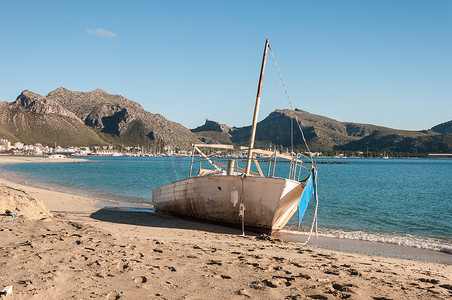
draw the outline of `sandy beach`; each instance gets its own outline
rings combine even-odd
[[[323,249],[311,245],[302,246],[298,243],[282,241],[263,236],[252,235],[241,237],[241,232],[230,228],[187,220],[118,206],[103,206],[94,199],[14,183],[0,176],[0,291],[5,286],[13,286],[13,291],[5,299],[257,299],[449,299],[452,295],[452,264],[433,262],[393,258]],[[11,163],[41,161],[51,161],[45,158],[15,158],[0,156],[0,163]],[[17,217],[5,216],[5,209],[10,209]]]

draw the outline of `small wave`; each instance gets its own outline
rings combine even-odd
[[[323,228],[319,228],[317,236],[331,238],[337,238],[378,242],[412,247],[437,251],[448,254],[452,254],[452,244],[446,240],[443,240],[435,238],[414,236],[407,234],[376,232],[354,231],[348,231],[339,229]],[[290,227],[281,231],[286,232],[284,233],[299,235],[308,235],[309,231],[300,230]]]

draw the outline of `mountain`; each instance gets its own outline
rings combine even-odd
[[[197,135],[201,142],[206,143],[211,143],[230,144],[232,143],[231,138],[231,132],[236,129],[224,124],[221,124],[217,122],[206,119],[205,124],[194,129],[190,130]]]
[[[435,126],[430,129],[433,131],[439,133],[447,133],[452,134],[452,119],[451,121],[445,122]]]
[[[46,98],[58,103],[64,108],[72,112],[86,125],[95,128],[102,138],[113,143],[122,143],[130,145],[163,143],[162,144],[175,146],[181,148],[186,148],[198,140],[196,136],[189,131],[186,127],[178,123],[170,121],[161,115],[151,113],[143,109],[141,105],[120,95],[112,95],[100,89],[97,89],[90,92],[81,92],[71,91],[64,88],[59,88],[47,94]]]
[[[198,141],[197,136],[180,124],[168,120],[160,114],[153,114],[143,109],[140,104],[119,95],[113,95],[99,89],[88,92],[71,91],[64,88],[59,88],[44,96],[25,90],[18,96],[15,102],[11,103],[3,102],[0,106],[1,115],[0,120],[0,135],[13,141],[19,140],[25,143],[40,143],[52,145],[56,142],[60,146],[79,145],[87,146],[112,144],[116,145],[133,146],[142,145],[163,148],[166,144],[180,148],[189,148],[192,143]]]
[[[376,132],[357,141],[351,142],[347,144],[334,147],[335,150],[362,151],[386,151],[390,153],[416,154],[437,153],[452,153],[452,134],[433,134],[418,132],[420,133],[411,136],[403,133],[395,134],[387,134],[380,132]]]
[[[335,145],[340,145],[351,141],[358,138],[348,135],[346,126],[342,123],[329,118],[313,114],[300,110],[287,110],[276,110],[263,120],[257,124],[256,137],[256,141],[257,145],[267,145],[271,143],[274,145],[281,145],[285,147],[291,147],[292,133],[293,131],[293,142],[294,146],[304,145],[303,138],[298,127],[299,124],[303,130],[305,138],[308,142],[311,150],[330,149]],[[246,143],[249,139],[251,128],[249,126],[239,128],[231,133],[231,141],[235,143]]]
[[[222,133],[227,133],[227,134],[233,130],[233,128],[228,126],[224,124],[221,124],[217,122],[206,119],[206,120],[205,124],[196,128],[191,130],[193,132],[197,132],[214,131]]]
[[[108,144],[102,139],[92,130],[85,125],[68,112],[64,111],[57,105],[49,104],[44,101],[43,97],[28,91],[24,91],[17,99],[14,103],[4,102],[0,103],[0,138],[5,138],[14,143],[20,141],[29,144],[41,143],[47,145],[54,145],[55,142],[62,146],[79,145],[87,146],[102,145]]]
[[[307,143],[312,151],[326,151],[330,150],[347,151],[386,151],[390,153],[417,154],[439,152],[439,153],[452,152],[452,134],[440,134],[432,130],[436,128],[448,128],[444,124],[450,124],[451,122],[444,123],[433,128],[429,131],[409,131],[393,129],[376,125],[342,122],[326,117],[308,113],[298,109],[293,110],[276,110],[257,124],[256,137],[256,146],[267,147],[271,144],[277,146],[290,147],[293,139],[294,148],[298,150],[306,150],[298,125],[302,128]],[[247,145],[250,136],[251,126],[236,128],[231,127],[208,120],[204,125],[192,130],[200,137],[210,137],[213,142],[229,139],[234,144]],[[219,130],[221,124],[223,128],[229,128],[229,130]]]
[[[180,149],[189,149],[194,142],[248,145],[251,126],[233,127],[207,119],[203,125],[191,130],[178,123],[170,121],[160,114],[154,114],[143,109],[141,105],[120,95],[113,95],[99,89],[88,92],[73,91],[60,87],[44,96],[25,90],[20,94],[14,102],[0,102],[0,138],[6,138],[13,142],[21,141],[27,144],[41,143],[45,145],[76,146],[100,146],[110,144],[120,146],[143,146],[160,152],[167,146],[173,146]],[[299,127],[303,129],[304,137],[312,151],[366,151],[410,154],[441,153],[452,153],[452,121],[446,122],[424,131],[407,131],[367,124],[342,122],[296,109],[294,110],[275,110],[257,124],[256,145],[260,147],[277,146],[290,147],[293,139],[294,149],[300,151],[306,150]]]

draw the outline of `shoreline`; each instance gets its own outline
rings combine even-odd
[[[48,163],[69,162],[78,162],[87,161],[86,159],[80,158],[51,158],[39,156],[23,156],[3,155],[4,154],[0,155],[0,164],[7,164],[28,163],[44,163],[42,162]]]
[[[381,257],[419,261],[436,263],[440,263],[448,265],[452,265],[452,255],[444,252],[433,250],[384,242],[355,239],[346,239],[338,237],[329,237],[319,236],[317,240],[313,235],[309,241],[308,245],[315,248],[319,248],[327,250],[340,251],[346,253],[353,253]],[[281,232],[276,236],[284,240],[292,242],[302,242],[306,240],[307,234],[293,234],[289,232]]]
[[[352,253],[382,257],[403,259],[446,264],[452,266],[452,254],[446,253],[441,251],[412,246],[402,245],[386,242],[359,239],[325,236],[319,235],[318,240],[313,235],[307,246],[328,250],[340,251],[346,253]],[[6,176],[0,172],[0,178],[7,182],[17,184],[22,188],[29,187],[39,190],[52,192],[70,196],[75,199],[86,199],[89,203],[96,202],[95,208],[100,209],[107,207],[121,207],[125,210],[143,209],[145,211],[152,207],[152,205],[136,202],[132,202],[116,199],[98,197],[91,195],[77,193],[77,187],[73,192],[66,190],[53,189],[45,186],[16,181]],[[81,158],[50,159],[45,157],[21,156],[4,156],[0,155],[0,164],[33,163],[41,163],[82,162],[88,160]],[[275,237],[287,242],[292,242],[296,244],[301,244],[307,239],[307,233],[301,232],[294,232],[284,229],[275,235]],[[251,236],[256,236],[257,234],[250,232],[246,232]],[[51,207],[59,206],[52,202]],[[209,224],[201,222],[200,224]]]
[[[71,298],[135,299],[139,298],[162,299],[203,299],[218,298],[243,299],[326,299],[349,298],[353,299],[374,298],[416,299],[447,298],[452,294],[452,266],[445,264],[393,258],[331,250],[252,235],[240,237],[241,230],[205,223],[200,223],[160,214],[153,214],[134,209],[103,207],[95,199],[23,185],[0,178],[0,207],[2,198],[12,197],[18,201],[37,199],[44,202],[52,215],[43,218],[27,219],[19,216],[15,222],[0,225],[1,272],[0,284],[14,287],[11,299],[36,298]],[[3,220],[9,217],[0,215]]]

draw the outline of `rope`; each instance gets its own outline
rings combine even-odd
[[[291,119],[291,153],[294,153],[293,147],[294,145],[294,141],[293,126],[293,119]]]
[[[317,223],[318,203],[317,182],[318,184],[317,170],[314,163],[311,152],[306,140],[300,123],[295,112],[293,114],[295,119],[302,136],[302,138],[309,154],[309,158],[313,166],[313,170],[315,177],[314,186],[315,184],[315,189],[314,194],[315,192],[316,203],[314,215],[312,223],[310,232],[306,241],[301,245],[307,245],[311,237],[315,226],[315,234],[317,239],[318,234],[317,229]],[[270,45],[268,45],[268,49],[269,49],[274,62],[276,68],[285,93],[288,101],[290,105],[292,111],[294,111],[293,105],[287,90],[280,71],[277,64],[276,59]],[[292,155],[294,154],[293,151],[293,120],[291,120],[291,133]]]
[[[302,243],[303,246],[307,245],[312,235],[315,226],[315,233],[316,239],[318,238],[317,225],[317,220],[318,206],[318,202],[317,183],[317,170],[315,170],[315,181],[314,183],[315,187],[315,191],[316,203],[314,215],[313,220],[311,227],[310,232],[307,239],[304,243]]]
[[[245,204],[243,203],[244,193],[244,183],[245,173],[241,173],[243,174],[240,176],[242,184],[242,188],[240,200],[239,212],[239,216],[241,216],[242,226],[242,234],[241,236],[245,237]]]
[[[0,224],[5,224],[15,222],[19,220],[16,219],[14,220],[8,221],[1,223]]]
[[[272,57],[279,76],[281,82],[288,101],[290,105],[292,111],[294,111],[293,107],[292,102],[288,93],[284,82],[280,71],[277,64],[276,59],[270,45],[268,47],[270,51]],[[297,117],[295,113],[294,112],[294,117],[296,121],[302,136],[302,138],[309,153],[310,157],[310,161],[314,164],[311,151],[310,150],[306,140],[302,129]],[[292,133],[292,148],[293,146],[293,131]]]

